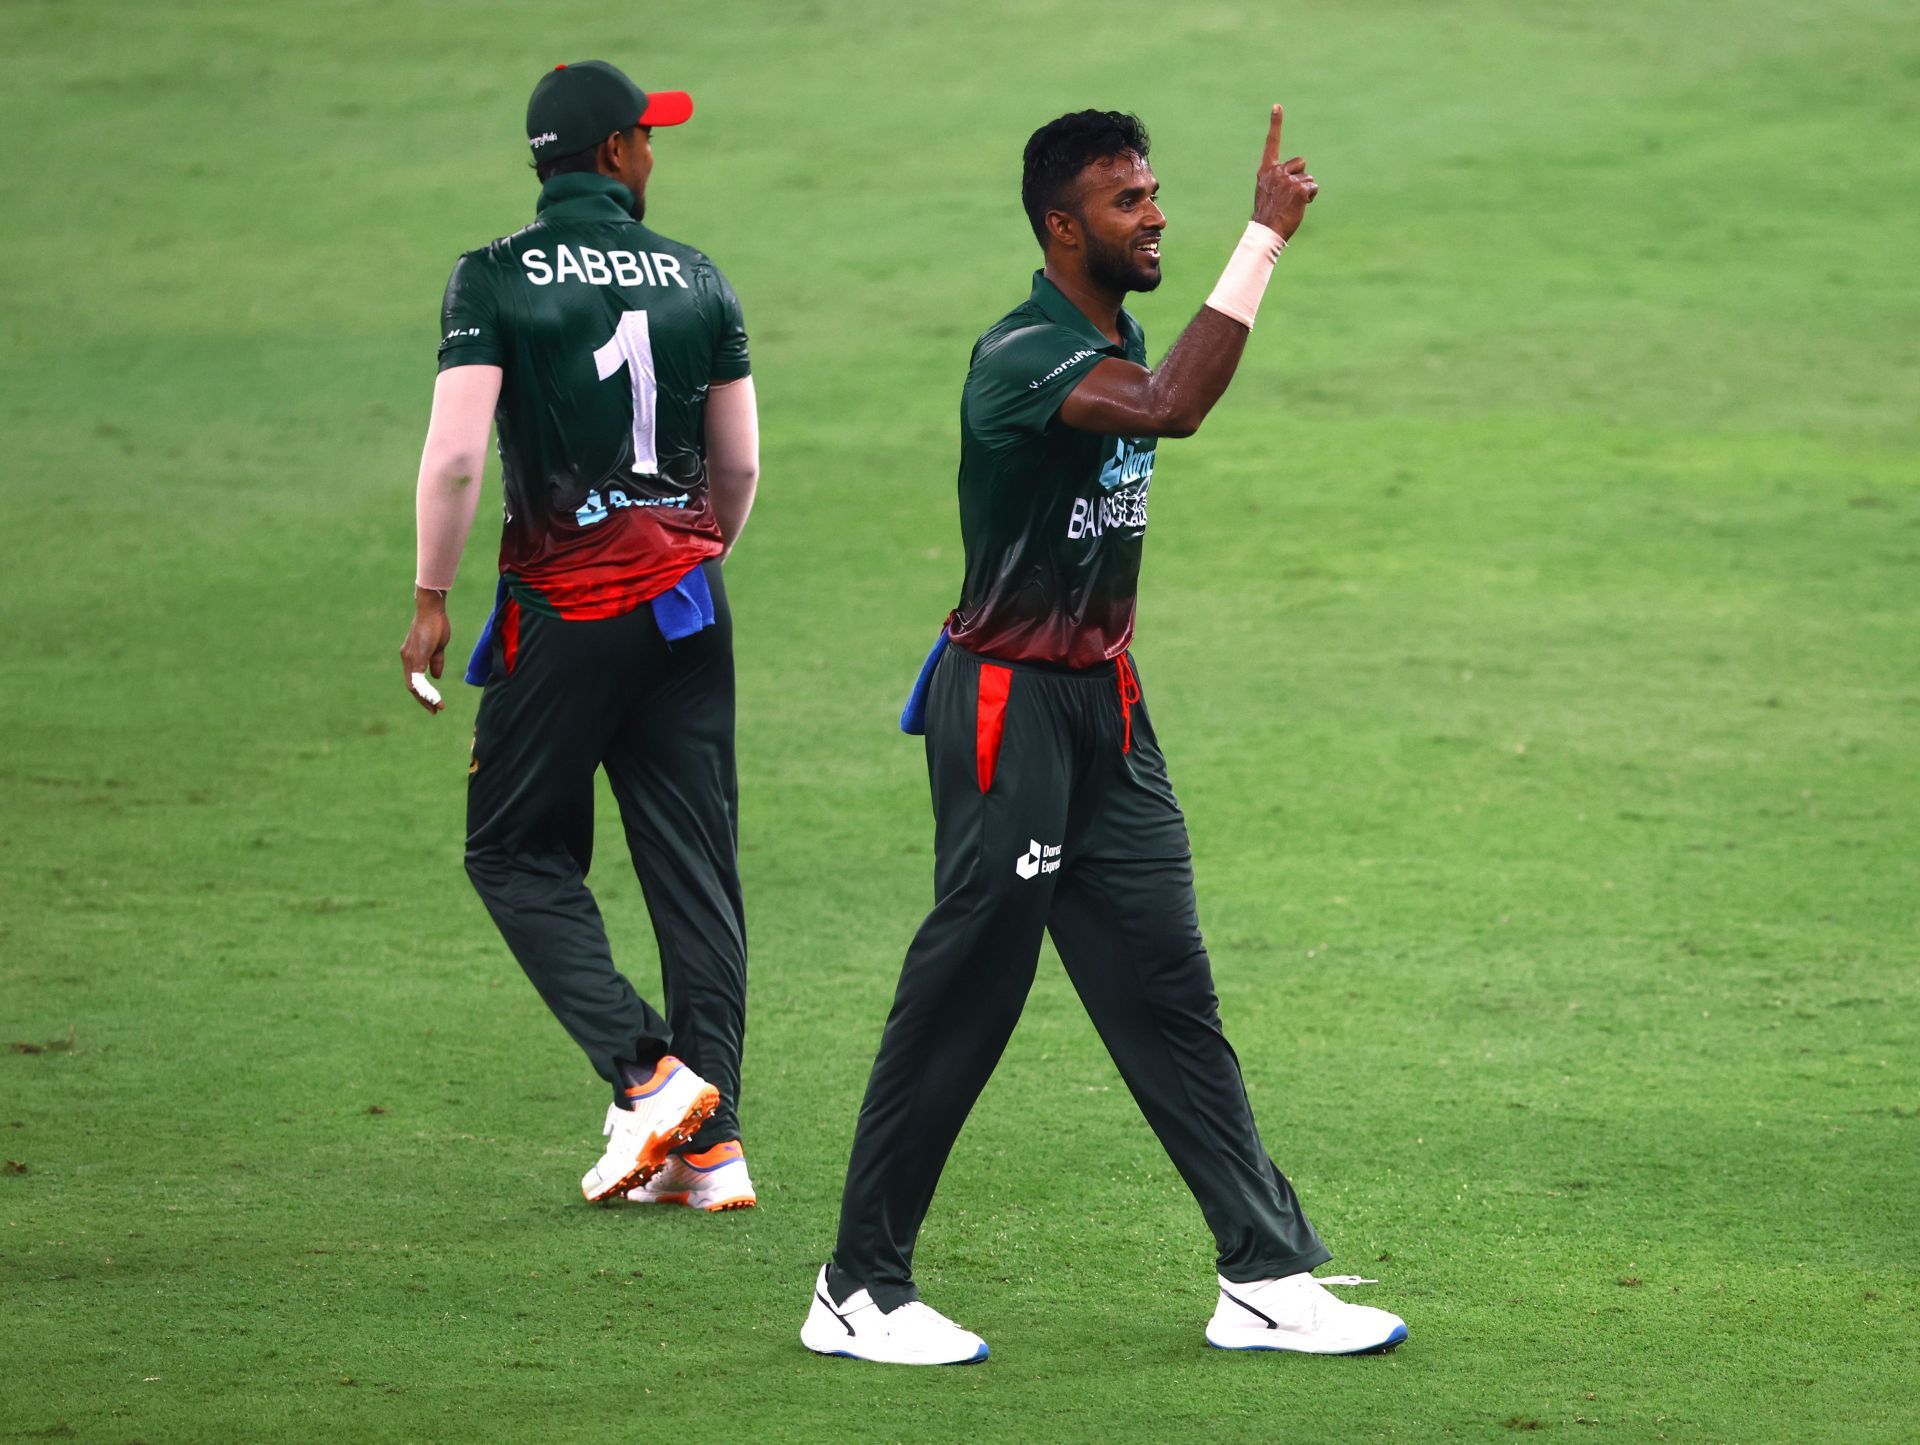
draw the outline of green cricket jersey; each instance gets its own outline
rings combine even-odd
[[[504,369],[495,422],[504,475],[505,515],[498,565],[522,604],[567,617],[619,616],[665,591],[692,567],[724,550],[707,486],[703,433],[709,384],[744,378],[751,372],[739,300],[711,260],[700,251],[661,236],[632,217],[633,193],[598,173],[555,176],[543,186],[532,225],[459,258],[444,294],[439,368],[488,363]]]
[[[947,621],[952,641],[986,656],[1086,668],[1123,654],[1131,637],[1156,439],[1102,435],[1065,426],[1056,415],[1065,397],[1101,359],[1111,356],[1146,364],[1143,332],[1131,314],[1120,312],[1121,344],[1114,344],[1040,272],[1036,272],[1031,296],[987,330],[975,345],[962,397],[959,497],[966,562],[960,602]]]

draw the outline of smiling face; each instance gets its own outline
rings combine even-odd
[[[1158,183],[1146,159],[1131,151],[1091,161],[1081,172],[1073,213],[1082,230],[1088,278],[1105,289],[1118,292],[1154,290],[1161,281],[1161,235],[1168,221],[1157,202]]]

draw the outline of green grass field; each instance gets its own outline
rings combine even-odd
[[[1900,2],[1049,5],[146,5],[12,0],[0,8],[0,407],[10,544],[0,647],[0,1438],[178,1441],[356,1439],[1439,1439],[1908,1440],[1920,1424],[1920,306],[1912,255],[1920,208],[1920,34]],[[1413,1340],[1383,1360],[1316,1360],[1209,1352],[1212,1242],[1052,960],[944,1180],[917,1259],[927,1298],[992,1340],[993,1360],[971,1371],[902,1372],[807,1356],[796,1333],[831,1235],[854,1115],[903,949],[931,896],[922,756],[893,715],[958,579],[955,406],[971,338],[1023,294],[1036,257],[1017,204],[1019,146],[1037,123],[1088,103],[1141,112],[1171,217],[1165,286],[1136,306],[1157,356],[1204,297],[1242,224],[1270,100],[1326,189],[1282,266],[1237,383],[1198,438],[1162,448],[1136,652],[1190,820],[1217,983],[1267,1140],[1363,1297],[1405,1314]],[[765,427],[762,503],[728,575],[739,625],[743,851],[754,965],[743,1115],[762,1208],[698,1219],[583,1207],[574,1182],[596,1151],[602,1088],[517,972],[459,866],[471,689],[432,719],[405,700],[394,661],[409,611],[412,482],[432,383],[438,298],[453,257],[531,216],[520,112],[543,67],[594,53],[699,97],[696,122],[660,140],[649,220],[715,255],[746,301]],[[650,930],[609,815],[594,880],[626,966],[657,993]],[[490,499],[453,603],[460,651],[486,611]]]

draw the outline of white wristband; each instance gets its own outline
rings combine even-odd
[[[1277,232],[1258,222],[1249,222],[1214,289],[1205,304],[1251,329],[1275,264],[1287,243]]]

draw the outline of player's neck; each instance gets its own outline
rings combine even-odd
[[[1099,285],[1083,274],[1075,274],[1049,261],[1044,268],[1045,277],[1070,301],[1111,341],[1117,344],[1121,339],[1119,318],[1125,295],[1125,291],[1111,291]]]

